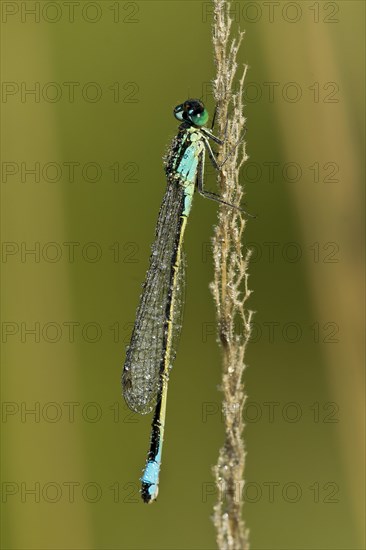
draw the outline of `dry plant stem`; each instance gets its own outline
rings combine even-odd
[[[246,302],[250,295],[247,270],[249,255],[243,253],[242,238],[246,223],[240,211],[221,205],[213,237],[214,273],[214,280],[211,286],[217,312],[219,339],[222,347],[223,367],[222,388],[224,396],[223,405],[225,424],[225,441],[219,452],[218,462],[214,468],[214,474],[218,492],[218,500],[214,508],[214,522],[217,533],[217,543],[220,550],[249,550],[248,535],[242,516],[245,453],[242,414],[245,398],[242,377],[245,366],[244,357],[247,344],[250,337],[252,312],[246,308]],[[236,81],[238,51],[244,35],[240,32],[236,38],[231,38],[230,1],[214,0],[213,44],[217,74],[214,83],[214,96],[218,106],[218,114],[217,118],[220,136],[227,132],[227,139],[221,151],[221,158],[226,158],[227,154],[234,150],[218,175],[223,198],[230,203],[239,204],[243,196],[243,190],[239,183],[239,171],[246,158],[244,141],[236,149],[235,146],[244,136],[244,123],[242,98],[246,66]]]

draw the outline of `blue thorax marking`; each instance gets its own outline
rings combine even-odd
[[[191,144],[187,146],[176,170],[176,172],[185,188],[185,199],[183,215],[189,216],[188,215],[191,208],[194,189],[197,177],[198,164],[201,156],[204,152],[204,146],[202,142],[203,136],[196,128],[189,128],[184,137],[182,143],[186,142],[188,137]]]

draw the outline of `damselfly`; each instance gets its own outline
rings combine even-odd
[[[130,344],[127,350],[122,379],[124,397],[130,409],[141,414],[149,413],[155,406],[147,464],[141,479],[142,485],[141,492],[144,502],[149,503],[156,499],[158,492],[159,474],[161,462],[165,422],[169,373],[175,358],[176,347],[181,325],[180,318],[182,309],[184,276],[184,264],[182,249],[185,228],[192,204],[193,194],[196,189],[202,195],[229,206],[237,207],[226,202],[214,193],[206,191],[203,186],[204,163],[206,150],[216,169],[221,168],[211,147],[210,140],[220,145],[224,142],[212,134],[212,126],[210,130],[204,126],[208,120],[208,113],[203,103],[196,99],[190,99],[174,108],[174,116],[182,122],[165,159],[165,169],[167,180],[167,187],[159,213],[149,266],[142,292]]]

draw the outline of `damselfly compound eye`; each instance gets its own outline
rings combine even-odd
[[[207,123],[209,116],[207,111],[204,107],[204,110],[201,112],[194,114],[194,113],[189,116],[190,119],[194,125],[199,126],[203,126]]]
[[[180,121],[183,121],[184,108],[184,104],[177,105],[174,109],[173,113],[176,119]]]
[[[204,106],[203,102],[197,99],[190,99],[185,102],[186,116],[183,115],[183,119],[184,118],[191,122],[196,126],[203,126],[207,123],[208,119],[208,113]]]

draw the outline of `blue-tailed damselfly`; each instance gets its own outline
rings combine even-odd
[[[203,103],[196,99],[190,99],[174,108],[174,116],[182,122],[165,159],[165,169],[167,180],[167,187],[159,213],[149,266],[141,295],[131,339],[127,352],[122,376],[123,394],[130,409],[141,414],[149,413],[156,406],[152,424],[151,439],[147,462],[142,478],[141,494],[144,502],[150,503],[157,498],[165,422],[167,395],[169,372],[175,357],[176,346],[181,326],[180,317],[182,308],[184,277],[184,262],[182,258],[182,247],[185,228],[192,204],[193,195],[196,188],[201,195],[238,209],[216,195],[203,189],[204,162],[206,150],[216,169],[221,169],[211,148],[209,139],[220,145],[224,142],[213,135],[211,130],[205,127],[208,119],[208,113]]]

